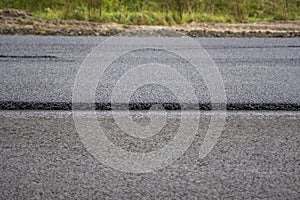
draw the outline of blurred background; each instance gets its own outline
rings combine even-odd
[[[107,23],[112,22],[129,25],[169,25],[204,22],[219,22],[234,23],[241,22],[248,23],[264,21],[300,20],[300,0],[0,0],[0,8],[20,9],[29,11],[36,17],[48,20],[78,20],[93,21]]]

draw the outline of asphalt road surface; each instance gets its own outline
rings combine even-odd
[[[77,110],[71,111],[73,86],[81,64],[94,47],[106,39],[99,37],[40,37],[0,36],[0,43],[0,170],[0,199],[300,199],[300,193],[300,60],[299,53],[300,43],[299,39],[245,39],[201,38],[196,40],[209,54],[218,68],[224,84],[227,100],[227,111],[221,110],[211,111],[210,96],[204,80],[194,72],[187,62],[167,52],[149,48],[132,52],[116,59],[106,71],[106,76],[97,86],[95,99],[98,111],[82,110],[84,106]],[[166,88],[155,85],[148,85],[137,90],[130,99],[130,105],[133,110],[128,113],[121,109],[113,113],[110,109],[109,101],[114,84],[130,67],[149,62],[172,65],[191,81],[200,107],[200,111],[190,109],[182,111],[176,96]],[[158,152],[168,146],[172,157],[182,150],[182,155],[175,159],[160,160],[165,167],[156,169],[156,163],[144,162],[145,166],[135,165],[134,158],[130,160],[137,171],[141,167],[154,170],[144,173],[129,172],[122,152],[130,152],[137,157],[153,152]],[[157,134],[143,138],[132,135],[128,121],[128,116],[141,127],[146,127],[153,122],[164,126],[158,129]],[[102,131],[112,144],[123,151],[118,152],[98,143],[104,142],[98,139]],[[124,43],[107,48],[107,53],[128,48],[125,44],[135,39],[123,37]],[[211,148],[205,157],[198,156],[207,140]],[[147,111],[155,103],[162,103],[167,111],[158,106],[154,110]],[[171,75],[167,79],[176,85],[176,78]],[[100,132],[95,131],[92,122],[97,122]],[[195,123],[197,127],[195,134],[191,134]],[[180,137],[180,131],[184,122],[183,131],[184,135]],[[83,123],[83,133],[79,131]],[[183,142],[176,145],[178,139]],[[123,92],[127,93],[126,86]]]
[[[199,129],[190,147],[182,156],[165,168],[148,173],[129,173],[118,170],[104,164],[95,158],[84,146],[75,128],[71,113],[67,111],[61,113],[53,112],[4,111],[0,113],[1,163],[1,191],[1,199],[155,199],[199,199],[299,199],[300,193],[300,149],[300,116],[299,112],[229,112],[226,121],[225,127],[212,151],[203,159],[199,159],[199,150],[211,116],[216,114],[202,113]],[[166,125],[167,129],[158,134],[158,136],[143,140],[121,134],[112,118],[100,112],[97,119],[103,126],[108,136],[115,144],[130,152],[155,151],[168,143],[172,138],[178,127],[177,115],[173,113],[171,119]],[[146,120],[142,117],[139,124]],[[121,112],[118,116],[124,116]]]
[[[103,42],[106,38],[92,37],[45,37],[1,36],[0,41],[0,108],[5,109],[37,109],[41,108],[58,109],[70,109],[75,78],[82,62],[93,48]],[[204,39],[195,39],[202,47],[206,49],[218,68],[225,86],[228,106],[229,109],[272,109],[299,110],[300,86],[300,39],[238,39],[206,38]],[[191,73],[191,68],[182,59],[164,52],[145,49],[124,56],[115,60],[107,71],[106,80],[101,80],[97,88],[96,99],[99,109],[104,109],[110,100],[112,84],[121,77],[124,69],[128,69],[132,66],[153,61],[168,65],[172,64],[194,82],[199,103],[205,108],[210,99],[204,82],[198,76]],[[151,93],[146,94],[138,90],[131,100],[137,105],[148,103],[177,103],[172,94],[162,88],[155,88],[150,86]],[[131,40],[136,43],[133,39],[124,37],[118,45],[106,48],[113,53],[119,49],[127,49],[126,43]],[[149,39],[149,46],[153,43]]]

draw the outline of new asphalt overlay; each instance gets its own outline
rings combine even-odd
[[[131,52],[115,59],[105,72],[104,78],[100,77],[95,92],[95,102],[86,101],[76,104],[76,110],[72,110],[72,96],[77,74],[83,62],[96,46],[108,39],[101,37],[62,37],[0,36],[0,199],[300,199],[300,80],[299,39],[269,39],[199,38],[195,39],[208,53],[218,69],[225,88],[227,110],[212,110],[211,95],[203,78],[196,73],[193,67],[180,56],[161,50],[146,48]],[[137,89],[130,98],[130,102],[120,101],[115,104],[110,103],[112,89],[131,67],[151,62],[171,65],[189,81],[194,89],[198,104],[192,106],[188,100],[182,104],[172,90],[156,84],[149,84]],[[107,53],[128,48],[125,44],[134,38],[123,37],[125,42],[111,48],[107,47]],[[175,85],[175,90],[181,87],[177,78],[171,74],[165,78]],[[151,127],[142,135],[137,129]],[[124,87],[122,91],[126,94],[130,91],[130,87]],[[130,124],[129,117],[138,127]],[[116,111],[111,110],[112,106],[118,106]],[[133,76],[132,83],[140,77]],[[181,90],[181,96],[189,93]],[[144,161],[139,163],[136,159]],[[162,159],[156,159],[162,155]],[[180,44],[176,43],[172,47]]]
[[[10,109],[53,110],[70,110],[72,106],[72,94],[76,77],[82,63],[93,49],[107,39],[102,37],[43,37],[21,36],[0,36],[0,108],[6,110]],[[227,102],[227,109],[232,110],[300,110],[300,74],[299,59],[300,40],[296,38],[292,39],[249,39],[195,38],[195,42],[199,43],[207,52],[218,68],[225,87]],[[175,69],[180,71],[193,84],[198,100],[200,109],[205,110],[211,109],[210,100],[210,94],[201,75],[195,73],[187,61],[176,55],[171,54],[165,51],[145,48],[127,54],[115,59],[106,71],[104,78],[99,77],[99,83],[95,95],[96,110],[111,110],[111,93],[115,83],[130,67],[153,62],[169,65],[173,65]],[[177,110],[181,108],[172,92],[162,87],[149,85],[136,91],[129,102],[132,109],[148,109],[155,103],[163,104],[167,110]],[[123,41],[112,47],[107,47],[108,52],[115,52],[119,49],[126,49],[126,43],[139,43],[133,38],[123,37]],[[176,77],[169,76],[170,81],[176,82]],[[127,105],[127,101],[118,103]],[[170,44],[174,49],[177,44]],[[149,47],[153,43],[149,39]],[[89,106],[81,105],[82,109]],[[93,102],[81,102],[89,104]]]

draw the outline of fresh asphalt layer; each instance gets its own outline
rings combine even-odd
[[[92,49],[108,38],[100,37],[46,37],[24,36],[0,36],[0,108],[5,110],[10,109],[55,110],[70,110],[72,105],[72,94],[76,75],[82,63]],[[267,39],[207,38],[193,39],[200,44],[208,53],[219,69],[225,88],[227,100],[227,108],[231,110],[300,110],[300,40],[296,38],[292,39]],[[172,65],[183,74],[187,74],[187,78],[193,82],[200,108],[204,110],[210,110],[210,96],[204,81],[199,74],[193,74],[191,68],[182,58],[171,55],[163,51],[157,51],[149,49],[142,50],[133,52],[117,59],[110,65],[104,79],[100,79],[95,97],[96,101],[96,108],[100,110],[106,110],[111,108],[110,101],[110,96],[115,83],[131,66],[152,62]],[[162,103],[166,109],[174,110],[179,109],[178,101],[170,91],[165,88],[149,85],[136,91],[131,100],[131,108],[142,109],[147,109],[154,103]],[[108,47],[108,51],[115,51],[127,47],[121,43],[116,46]],[[123,37],[124,43],[131,40],[135,42],[132,38]],[[170,77],[176,83],[176,77]]]

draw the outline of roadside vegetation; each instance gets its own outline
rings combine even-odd
[[[107,23],[112,22],[128,25],[167,25],[184,24],[193,22],[197,23],[204,22],[218,22],[233,23],[242,22],[247,23],[265,21],[300,20],[300,0],[0,0],[0,8],[9,8],[27,10],[33,13],[34,17],[50,20],[79,20],[101,22]]]

